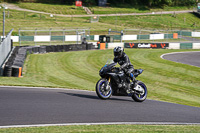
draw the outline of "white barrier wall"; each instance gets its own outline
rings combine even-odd
[[[13,41],[14,42],[19,42],[19,36],[11,36],[11,38]]]
[[[122,40],[137,40],[137,35],[124,35],[122,38]]]
[[[65,37],[65,41],[77,41],[77,35],[66,35]],[[81,35],[78,35],[78,41],[81,41]]]
[[[169,43],[169,49],[180,49],[180,43]]]
[[[193,49],[200,49],[200,43],[193,43]]]
[[[164,39],[164,34],[150,34],[150,40],[159,39]]]
[[[99,35],[94,35],[94,39],[95,41],[99,41]]]
[[[200,37],[200,32],[192,32],[192,37]]]
[[[43,42],[50,41],[50,36],[34,36],[34,41],[37,42]]]
[[[108,49],[112,49],[118,46],[123,47],[124,47],[124,43],[108,43]]]

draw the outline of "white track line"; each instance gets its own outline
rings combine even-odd
[[[0,128],[20,128],[35,127],[41,127],[56,126],[72,126],[87,125],[200,125],[200,123],[187,123],[171,122],[104,122],[102,123],[71,123],[55,124],[44,124],[28,125],[20,125],[4,126],[0,126]]]
[[[200,52],[200,51],[192,51],[188,52],[177,52],[167,53],[160,56],[160,58],[164,59],[163,56],[168,55],[181,53],[187,53]]]
[[[0,86],[0,88],[18,88],[31,89],[37,89],[50,90],[63,90],[74,91],[87,92],[93,92],[95,91],[83,90],[74,89],[60,88],[52,88],[38,87],[33,87],[19,86]]]
[[[160,58],[161,58],[165,60],[171,61],[172,60],[164,59],[164,57],[166,55],[176,54],[183,53],[187,53],[200,52],[200,51],[191,51],[189,52],[177,52],[167,53],[160,56]],[[171,62],[174,62],[184,64],[196,67],[200,67],[198,66],[192,65],[184,63],[173,61]]]
[[[81,125],[126,125],[124,124],[129,125],[200,125],[200,123],[187,123],[171,122],[104,122],[100,123],[71,123],[55,124],[43,124],[27,125],[18,125],[4,126],[0,126],[0,128],[18,128],[35,127],[40,127],[57,126],[73,126],[78,125],[76,126]],[[54,90],[65,90],[76,91],[89,92],[93,92],[95,91],[81,90],[73,89],[57,88],[53,88],[37,87],[32,87],[16,86],[0,86],[0,88],[6,88],[4,87],[13,88],[20,88],[37,89]],[[163,56],[171,54],[182,53],[190,53],[188,52],[172,52],[174,53],[169,53],[161,55],[160,57],[163,59],[164,59]],[[194,52],[200,52],[200,51],[191,51]]]

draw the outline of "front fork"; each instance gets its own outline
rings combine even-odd
[[[139,81],[134,78],[136,77],[133,77],[132,82],[132,86],[133,84],[132,89],[134,89],[137,85],[137,81]]]
[[[108,91],[110,87],[109,83],[110,85],[110,77],[109,77],[107,82],[106,83],[106,91]]]

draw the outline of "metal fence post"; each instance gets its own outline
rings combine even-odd
[[[192,43],[196,42],[195,41],[195,38],[193,36],[192,38]],[[195,28],[193,31],[195,32]],[[192,35],[192,30],[191,33]]]
[[[90,27],[88,30],[89,40],[90,42]]]
[[[37,27],[35,30],[35,37],[37,34]],[[35,47],[36,46],[36,42],[34,38]]]
[[[78,43],[78,30],[76,30],[77,38],[77,45]]]
[[[3,7],[3,38],[5,38],[5,7]],[[5,6],[5,5],[4,4],[4,6]]]
[[[50,41],[50,46],[51,44],[51,28],[49,29]]]
[[[156,33],[154,28],[153,33]],[[153,37],[153,44],[154,42],[154,35]],[[150,35],[151,35],[151,34],[150,33]]]
[[[21,39],[20,32],[20,28],[19,30],[19,44],[21,47]]]
[[[85,35],[85,28],[83,31],[83,38],[87,37]],[[81,40],[82,42],[82,39]]]
[[[141,34],[141,30],[140,28],[139,35],[139,43],[141,43],[141,38],[140,40]]]
[[[182,30],[180,30],[179,42],[181,42],[182,34]]]
[[[122,44],[123,34],[123,30],[121,30],[120,40]]]
[[[124,36],[126,33],[126,27],[124,30]]]
[[[63,45],[65,41],[65,29],[63,29]]]
[[[170,43],[168,42],[169,36],[169,28],[167,31],[167,43]]]

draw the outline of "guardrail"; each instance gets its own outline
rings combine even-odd
[[[10,30],[10,31],[5,38],[3,37],[1,42],[0,45],[0,76],[4,75],[3,74],[3,70],[4,64],[10,53],[12,49],[11,35],[13,30],[14,29]]]

